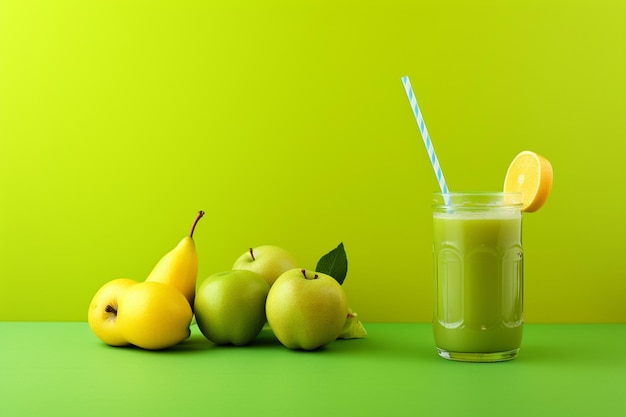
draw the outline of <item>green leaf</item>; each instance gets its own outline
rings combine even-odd
[[[347,274],[348,265],[347,256],[342,242],[337,247],[325,255],[321,257],[317,264],[316,271],[329,275],[339,282],[339,284],[343,284],[344,281]]]

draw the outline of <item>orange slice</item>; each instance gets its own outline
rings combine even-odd
[[[541,208],[547,199],[551,191],[553,180],[553,170],[549,161],[544,157],[532,151],[523,151],[516,156],[511,163],[507,171],[504,184],[504,192],[518,192],[522,194],[522,211],[527,212],[534,212]]]

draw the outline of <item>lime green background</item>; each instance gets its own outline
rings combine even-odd
[[[544,209],[524,217],[525,273],[525,310],[527,322],[626,322],[626,198],[624,193],[626,144],[626,3],[619,1],[396,1],[161,1],[0,0],[0,320],[85,320],[90,298],[103,283],[118,277],[145,278],[156,261],[185,235],[198,209],[207,213],[195,232],[200,262],[199,279],[226,268],[251,245],[276,244],[289,249],[305,267],[313,268],[318,258],[343,240],[351,263],[345,285],[351,304],[364,321],[428,322],[431,317],[431,241],[430,195],[437,186],[399,77],[409,74],[451,190],[500,190],[509,161],[521,150],[530,149],[549,157],[556,171],[553,192]]]

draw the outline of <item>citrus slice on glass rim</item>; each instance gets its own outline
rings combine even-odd
[[[553,180],[553,170],[550,162],[544,157],[532,151],[522,151],[512,161],[507,171],[504,184],[504,192],[517,192],[522,194],[522,212],[534,212],[541,208],[547,199],[551,191]]]

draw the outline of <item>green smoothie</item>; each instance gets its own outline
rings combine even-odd
[[[434,238],[434,334],[436,346],[442,356],[462,360],[498,360],[513,359],[521,344],[523,319],[523,255],[521,239],[522,216],[519,209],[491,208],[486,209],[434,210],[433,216]]]

